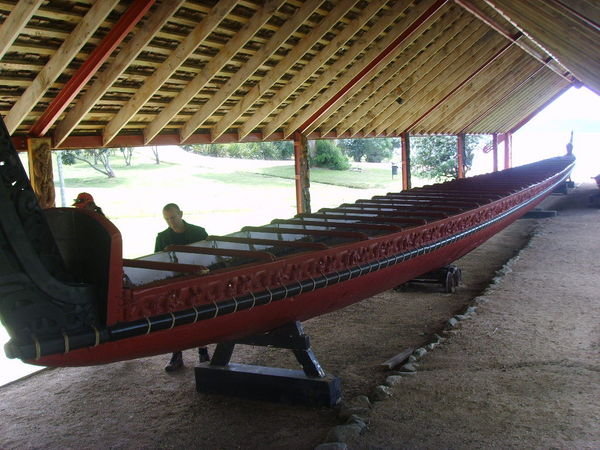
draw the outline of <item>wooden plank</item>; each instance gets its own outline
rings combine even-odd
[[[463,15],[459,20],[447,28],[448,24],[444,19],[437,22],[420,37],[401,55],[402,60],[408,63],[400,68],[398,63],[391,65],[381,73],[379,77],[367,88],[363,89],[354,99],[342,107],[338,112],[319,127],[320,132],[327,133],[335,128],[338,133],[344,133],[366,114],[383,99],[394,94],[398,87],[399,81],[413,75],[425,63],[433,57],[438,55],[438,51],[446,45],[455,42],[460,43],[460,32],[464,30],[472,20]],[[396,80],[387,83],[392,78]]]
[[[552,7],[552,3],[542,2],[514,2],[510,0],[494,0],[493,5],[487,0],[486,2],[496,9],[515,26],[531,38],[572,72],[575,76],[598,94],[600,94],[600,58],[598,58],[598,42],[600,42],[600,32],[589,27],[580,25],[579,21],[571,15],[565,15],[565,11]]]
[[[225,46],[209,61],[190,83],[188,83],[178,95],[167,105],[163,109],[158,115],[144,130],[144,140],[147,144],[199,93],[214,76],[218,74],[231,59],[256,33],[271,17],[274,13],[282,4],[284,0],[269,0],[264,7],[259,9],[237,34],[229,40]]]
[[[43,0],[21,0],[12,8],[8,16],[0,26],[0,60],[4,56],[6,52],[11,46],[39,7],[43,2]]]
[[[325,107],[329,108],[318,114],[317,118],[304,129],[304,133],[311,133],[325,120],[326,120],[364,87],[376,78],[378,79],[381,71],[385,71],[386,66],[400,64],[393,60],[413,44],[422,33],[435,24],[445,10],[444,5],[438,6],[433,5],[431,9],[420,15],[407,16],[397,31],[393,30],[388,34],[390,40],[384,38],[376,45],[357,63],[351,68],[327,90],[334,95],[329,103],[322,97],[316,102],[319,106],[319,111]],[[293,122],[288,125],[289,129],[294,128]],[[386,56],[382,57],[382,52],[389,51]],[[375,61],[379,61],[371,68]],[[361,78],[361,73],[366,72]],[[308,120],[313,120],[311,115]],[[393,47],[390,52],[389,47]],[[342,96],[338,94],[344,92]]]
[[[284,86],[271,98],[255,111],[253,115],[249,118],[237,130],[241,140],[249,134],[266,118],[321,67],[330,58],[345,45],[348,40],[359,30],[384,6],[386,2],[382,0],[376,0],[365,8],[358,17],[353,20],[331,41],[317,54]],[[274,127],[279,127],[280,124]]]
[[[307,0],[295,13],[272,37],[256,54],[247,61],[245,65],[232,76],[219,90],[214,96],[207,102],[188,120],[180,131],[181,141],[184,142],[196,131],[198,127],[218,109],[261,65],[265,63],[280,46],[284,42],[288,39],[291,30],[295,30],[302,25],[320,4],[320,0]]]
[[[285,122],[303,107],[310,103],[311,99],[314,97],[333,80],[335,80],[356,57],[363,51],[388,27],[393,23],[396,18],[404,12],[404,10],[387,11],[381,16],[378,19],[367,32],[362,35],[360,39],[356,40],[341,57],[321,73],[306,89],[284,108],[271,120],[263,130],[263,135],[268,136],[276,131]],[[355,32],[358,30],[351,30]]]
[[[198,46],[218,25],[223,19],[236,5],[236,0],[221,0],[213,7],[210,12],[192,31],[157,70],[147,79],[143,86],[138,89],[136,93],[106,126],[103,132],[103,143],[108,144],[137,112],[168,79],[195,50]]]
[[[97,103],[100,99],[111,87],[118,78],[136,58],[166,22],[179,8],[186,0],[173,0],[159,5],[146,22],[122,48],[107,68],[98,77],[55,128],[53,137],[55,146],[59,146],[77,126],[85,116]]]
[[[212,129],[212,136],[213,140],[219,137],[246,111],[275,83],[313,47],[353,6],[357,0],[341,0],[331,11],[328,15],[299,42],[279,62],[275,67],[270,70],[269,74],[261,79]]]
[[[425,113],[432,105],[433,99],[439,99],[446,95],[460,83],[472,75],[477,68],[488,61],[490,56],[506,45],[506,41],[491,31],[495,39],[482,39],[474,46],[469,49],[466,54],[454,59],[450,65],[445,64],[443,70],[439,71],[437,76],[444,80],[444,83],[435,83],[427,85],[421,82],[417,85],[418,93],[409,101],[415,106],[411,109],[381,125],[376,130],[377,134],[382,133],[386,130],[404,130],[419,117]]]
[[[422,104],[439,94],[432,91],[436,88],[441,91],[441,83],[437,84],[435,80],[444,80],[444,84],[448,84],[453,76],[458,76],[462,67],[466,72],[465,60],[469,62],[483,60],[483,56],[487,53],[495,41],[489,37],[494,37],[497,43],[505,43],[491,31],[486,31],[484,27],[480,25],[469,31],[471,35],[458,46],[451,51],[443,54],[439,62],[423,67],[417,78],[413,77],[400,84],[396,92],[403,100],[402,106],[395,102],[393,98],[387,99],[362,120],[364,132],[370,132],[374,130],[377,135],[384,133],[394,121],[411,114],[412,111],[416,111],[423,108]]]
[[[93,5],[83,19],[71,34],[63,43],[52,58],[38,74],[33,82],[19,98],[4,119],[9,133],[13,134],[21,123],[42,97],[46,91],[50,87],[96,30],[118,2],[118,0],[104,0]]]

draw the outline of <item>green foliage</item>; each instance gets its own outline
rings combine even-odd
[[[342,152],[340,148],[334,144],[334,142],[327,140],[316,141],[315,157],[310,158],[310,165],[314,167],[321,167],[336,170],[346,170],[350,168],[350,164],[347,157]]]
[[[342,148],[346,155],[352,157],[355,162],[359,162],[363,160],[363,158],[368,162],[381,162],[392,157],[394,147],[400,146],[398,140],[394,139],[346,139],[340,141],[340,147]]]
[[[187,151],[197,153],[207,156],[220,157],[227,157],[243,159],[282,160],[286,160],[291,158],[293,154],[293,143],[289,141],[281,141],[279,142],[265,142],[245,143],[223,144],[206,144],[186,145],[182,147]]]
[[[457,178],[458,174],[457,159],[457,136],[436,135],[435,136],[419,137],[411,138],[411,166],[413,173],[417,176],[425,178],[430,178],[437,181],[445,181]],[[482,137],[478,135],[468,135],[465,140],[465,155],[464,159],[465,169],[465,173],[471,168],[473,159],[474,150],[479,143]]]

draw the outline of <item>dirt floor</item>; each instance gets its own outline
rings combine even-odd
[[[600,263],[597,256],[599,210],[586,207],[587,199],[594,188],[590,185],[578,188],[566,197],[552,197],[546,206],[561,210],[559,216],[549,219],[522,219],[456,263],[463,270],[463,285],[452,295],[434,286],[411,286],[400,291],[389,291],[335,313],[309,320],[304,326],[324,370],[341,378],[344,404],[349,405],[362,395],[372,396],[372,407],[361,414],[361,419],[346,427],[339,408],[292,406],[196,393],[194,381],[195,351],[184,351],[186,368],[172,375],[163,371],[168,355],[95,367],[46,370],[0,389],[0,448],[220,448],[279,448],[310,449],[329,441],[347,441],[334,448],[368,449],[399,448],[600,448]],[[383,392],[392,396],[375,402],[374,390],[396,372],[382,369],[381,363],[409,347],[419,348],[437,340],[436,332],[444,341],[413,364],[417,373],[401,375],[396,384]],[[234,362],[295,368],[294,359],[284,350],[237,346]],[[449,329],[447,321],[471,306],[477,310]]]

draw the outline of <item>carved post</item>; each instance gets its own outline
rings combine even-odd
[[[311,212],[310,199],[310,183],[308,157],[308,141],[305,135],[299,132],[295,132],[294,137],[295,176],[297,210],[298,214]]]
[[[465,148],[465,134],[461,133],[457,135],[457,178],[465,178],[465,166],[464,162]]]
[[[30,181],[33,189],[37,196],[41,208],[45,208],[55,207],[55,188],[53,180],[52,160],[51,149],[51,138],[27,138],[28,149],[29,171]]]
[[[402,177],[402,189],[407,190],[411,188],[410,162],[410,137],[408,132],[406,132],[401,134],[402,150],[401,155]]]

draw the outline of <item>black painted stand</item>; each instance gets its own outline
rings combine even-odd
[[[454,265],[448,265],[438,269],[421,275],[407,282],[406,284],[411,283],[416,283],[439,284],[446,293],[454,293],[461,282],[462,278],[462,274],[461,269]],[[403,284],[394,289],[398,290],[403,290],[405,285]]]
[[[285,403],[303,404],[330,407],[336,405],[341,397],[340,381],[337,377],[326,375],[310,347],[310,341],[300,322],[294,322],[264,334],[230,342],[218,343],[210,363],[202,363],[195,368],[196,388],[198,392],[212,393]],[[303,370],[296,370],[229,363],[236,344],[283,348],[292,350]]]

